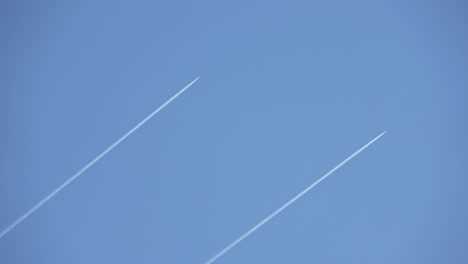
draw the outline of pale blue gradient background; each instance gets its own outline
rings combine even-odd
[[[463,1],[81,1],[2,1],[0,8],[0,113],[1,117],[0,158],[0,226],[2,230],[194,78],[202,76],[194,86],[30,218],[0,240],[0,263],[203,263],[373,137],[386,130],[388,134],[222,258],[216,263],[468,263],[468,206],[466,157],[468,60],[467,4]]]

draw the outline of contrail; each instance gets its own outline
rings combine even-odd
[[[256,225],[241,236],[218,253],[204,264],[211,264],[249,236],[254,232],[273,218],[305,194],[334,172],[353,158],[382,136],[387,132],[385,131],[370,141],[351,155],[336,166],[308,187],[286,203],[278,209],[261,221]]]
[[[51,199],[71,183],[102,158],[143,125],[150,119],[159,112],[163,109],[186,90],[200,78],[198,77],[183,88],[154,111],[143,120],[100,154],[90,162],[72,176],[52,192],[25,213],[0,233],[0,239],[22,222]]]

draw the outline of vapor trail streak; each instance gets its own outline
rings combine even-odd
[[[337,170],[353,158],[369,146],[386,133],[385,131],[370,141],[351,155],[336,166],[308,187],[286,203],[278,209],[261,221],[256,225],[237,239],[222,250],[205,263],[206,264],[211,264],[230,250],[254,232],[273,218],[305,194],[334,172]]]
[[[22,222],[51,199],[71,183],[102,158],[117,146],[123,141],[137,130],[155,115],[163,109],[186,90],[194,83],[200,78],[198,77],[183,88],[154,111],[138,124],[119,139],[86,165],[67,180],[47,196],[30,209],[0,233],[0,239]]]

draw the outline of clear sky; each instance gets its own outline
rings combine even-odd
[[[466,1],[206,1],[1,1],[0,13],[0,230],[6,227],[188,83],[200,75],[200,81],[37,212],[0,240],[0,263],[203,263],[368,141],[386,130],[386,135],[216,262],[222,263],[468,263],[468,172],[466,168],[467,146],[468,25]]]

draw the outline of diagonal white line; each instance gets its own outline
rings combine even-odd
[[[22,222],[51,199],[71,183],[102,158],[117,146],[123,141],[137,130],[155,115],[163,109],[197,81],[200,78],[198,77],[183,88],[154,111],[119,139],[86,165],[77,172],[58,187],[34,206],[25,213],[0,233],[0,239]]]
[[[326,178],[345,164],[385,134],[385,131],[370,141],[336,166],[305,189],[278,209],[272,213],[249,230],[222,250],[211,258],[204,264],[210,264],[217,260],[234,247],[241,242],[246,238],[277,215],[297,200],[317,185]]]

